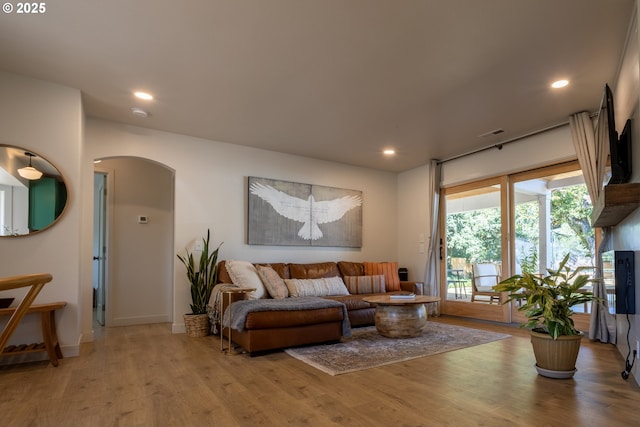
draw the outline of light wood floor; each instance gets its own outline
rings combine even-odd
[[[552,380],[537,376],[526,330],[442,316],[438,321],[511,334],[511,338],[483,345],[374,369],[332,377],[280,352],[257,357],[221,355],[218,337],[189,338],[184,334],[172,335],[168,324],[107,328],[99,333],[96,342],[82,345],[80,357],[63,359],[58,368],[42,363],[0,368],[0,426],[387,426],[631,426],[639,423],[640,391],[633,378],[622,381],[623,359],[614,346],[584,341],[573,380]]]

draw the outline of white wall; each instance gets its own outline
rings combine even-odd
[[[113,156],[132,156],[151,159],[175,170],[175,253],[182,251],[206,234],[207,227],[212,231],[212,245],[224,241],[220,254],[222,259],[244,259],[256,262],[270,261],[311,262],[331,260],[384,261],[398,260],[397,205],[397,174],[322,161],[136,127],[95,119],[88,119],[86,125],[86,161]],[[362,249],[342,248],[251,246],[246,244],[247,180],[248,176],[262,177],[359,190],[363,191],[363,245]],[[189,293],[183,267],[175,257],[173,264],[174,274],[173,331],[183,331],[182,315],[188,311]],[[91,328],[90,322],[84,318],[83,328]]]
[[[640,111],[638,107],[640,96],[640,76],[639,69],[640,65],[639,50],[640,43],[636,18],[631,27],[624,56],[621,63],[619,76],[613,89],[616,124],[616,129],[620,132],[628,118],[632,118],[632,145],[633,171],[630,182],[640,182],[640,131]],[[640,309],[640,208],[636,210],[612,229],[613,249],[635,251],[636,310]],[[629,348],[627,341],[628,321],[626,315],[616,315],[617,329],[617,346],[622,356],[626,358]],[[635,349],[636,341],[640,340],[640,315],[629,315],[629,321],[631,325],[629,336],[631,350]],[[640,363],[637,363],[632,372],[637,383],[640,384]]]
[[[398,178],[398,258],[402,267],[409,268],[409,280],[416,281],[424,281],[426,268],[426,259],[430,234],[428,223],[431,214],[430,209],[430,203],[428,199],[429,165],[425,165],[400,174]]]
[[[53,274],[53,281],[44,288],[37,300],[43,302],[63,300],[69,303],[57,317],[59,338],[65,355],[73,355],[78,353],[81,334],[79,320],[82,279],[80,269],[81,214],[82,200],[81,171],[83,115],[79,90],[0,72],[0,143],[23,147],[44,157],[56,166],[65,178],[69,196],[68,205],[63,215],[55,226],[43,232],[30,236],[14,238],[0,238],[0,275],[5,276],[39,272],[47,272]],[[39,318],[29,315],[15,333],[11,343],[27,343],[40,341]],[[86,285],[91,286],[90,280]]]

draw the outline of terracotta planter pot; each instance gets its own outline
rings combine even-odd
[[[554,341],[549,334],[530,331],[532,344],[536,360],[536,367],[541,375],[553,378],[568,378],[572,377],[576,370],[575,366],[580,347],[581,340],[584,335],[564,336],[560,336]]]
[[[186,331],[186,332],[189,337],[202,337],[206,336],[210,334],[210,325],[209,318],[207,314],[200,314],[196,315],[190,314],[183,315]]]

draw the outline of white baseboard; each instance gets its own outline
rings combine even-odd
[[[173,334],[186,333],[186,327],[184,323],[173,323],[172,326],[172,332]]]
[[[108,325],[109,327],[114,326],[120,326],[139,325],[144,324],[163,323],[167,323],[172,321],[167,315],[151,315],[149,316],[137,316],[127,317],[115,318],[110,321]]]
[[[86,343],[93,342],[95,337],[93,328],[90,332],[83,333],[80,338],[79,342],[82,343]]]
[[[80,354],[80,346],[78,342],[78,345],[68,345],[62,346],[61,344],[61,350],[65,358],[70,357],[78,357]]]

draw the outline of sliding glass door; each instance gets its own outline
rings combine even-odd
[[[591,268],[595,266],[595,244],[596,234],[590,224],[592,208],[582,173],[576,161],[443,189],[441,200],[442,259],[441,276],[442,313],[505,322],[525,320],[515,304],[501,304],[508,296],[492,292],[491,287],[500,280],[525,271],[545,275],[547,268],[556,267],[566,254],[570,254],[569,266],[582,266]],[[573,308],[577,314],[574,318],[581,328],[587,329],[591,307],[587,305]]]
[[[492,291],[491,287],[501,280],[503,273],[503,265],[508,265],[507,229],[508,225],[507,216],[506,178],[497,178],[449,188],[444,190],[442,211],[443,249],[442,277],[446,278],[441,283],[442,313],[505,322],[509,321],[508,307],[501,305],[501,295]]]

